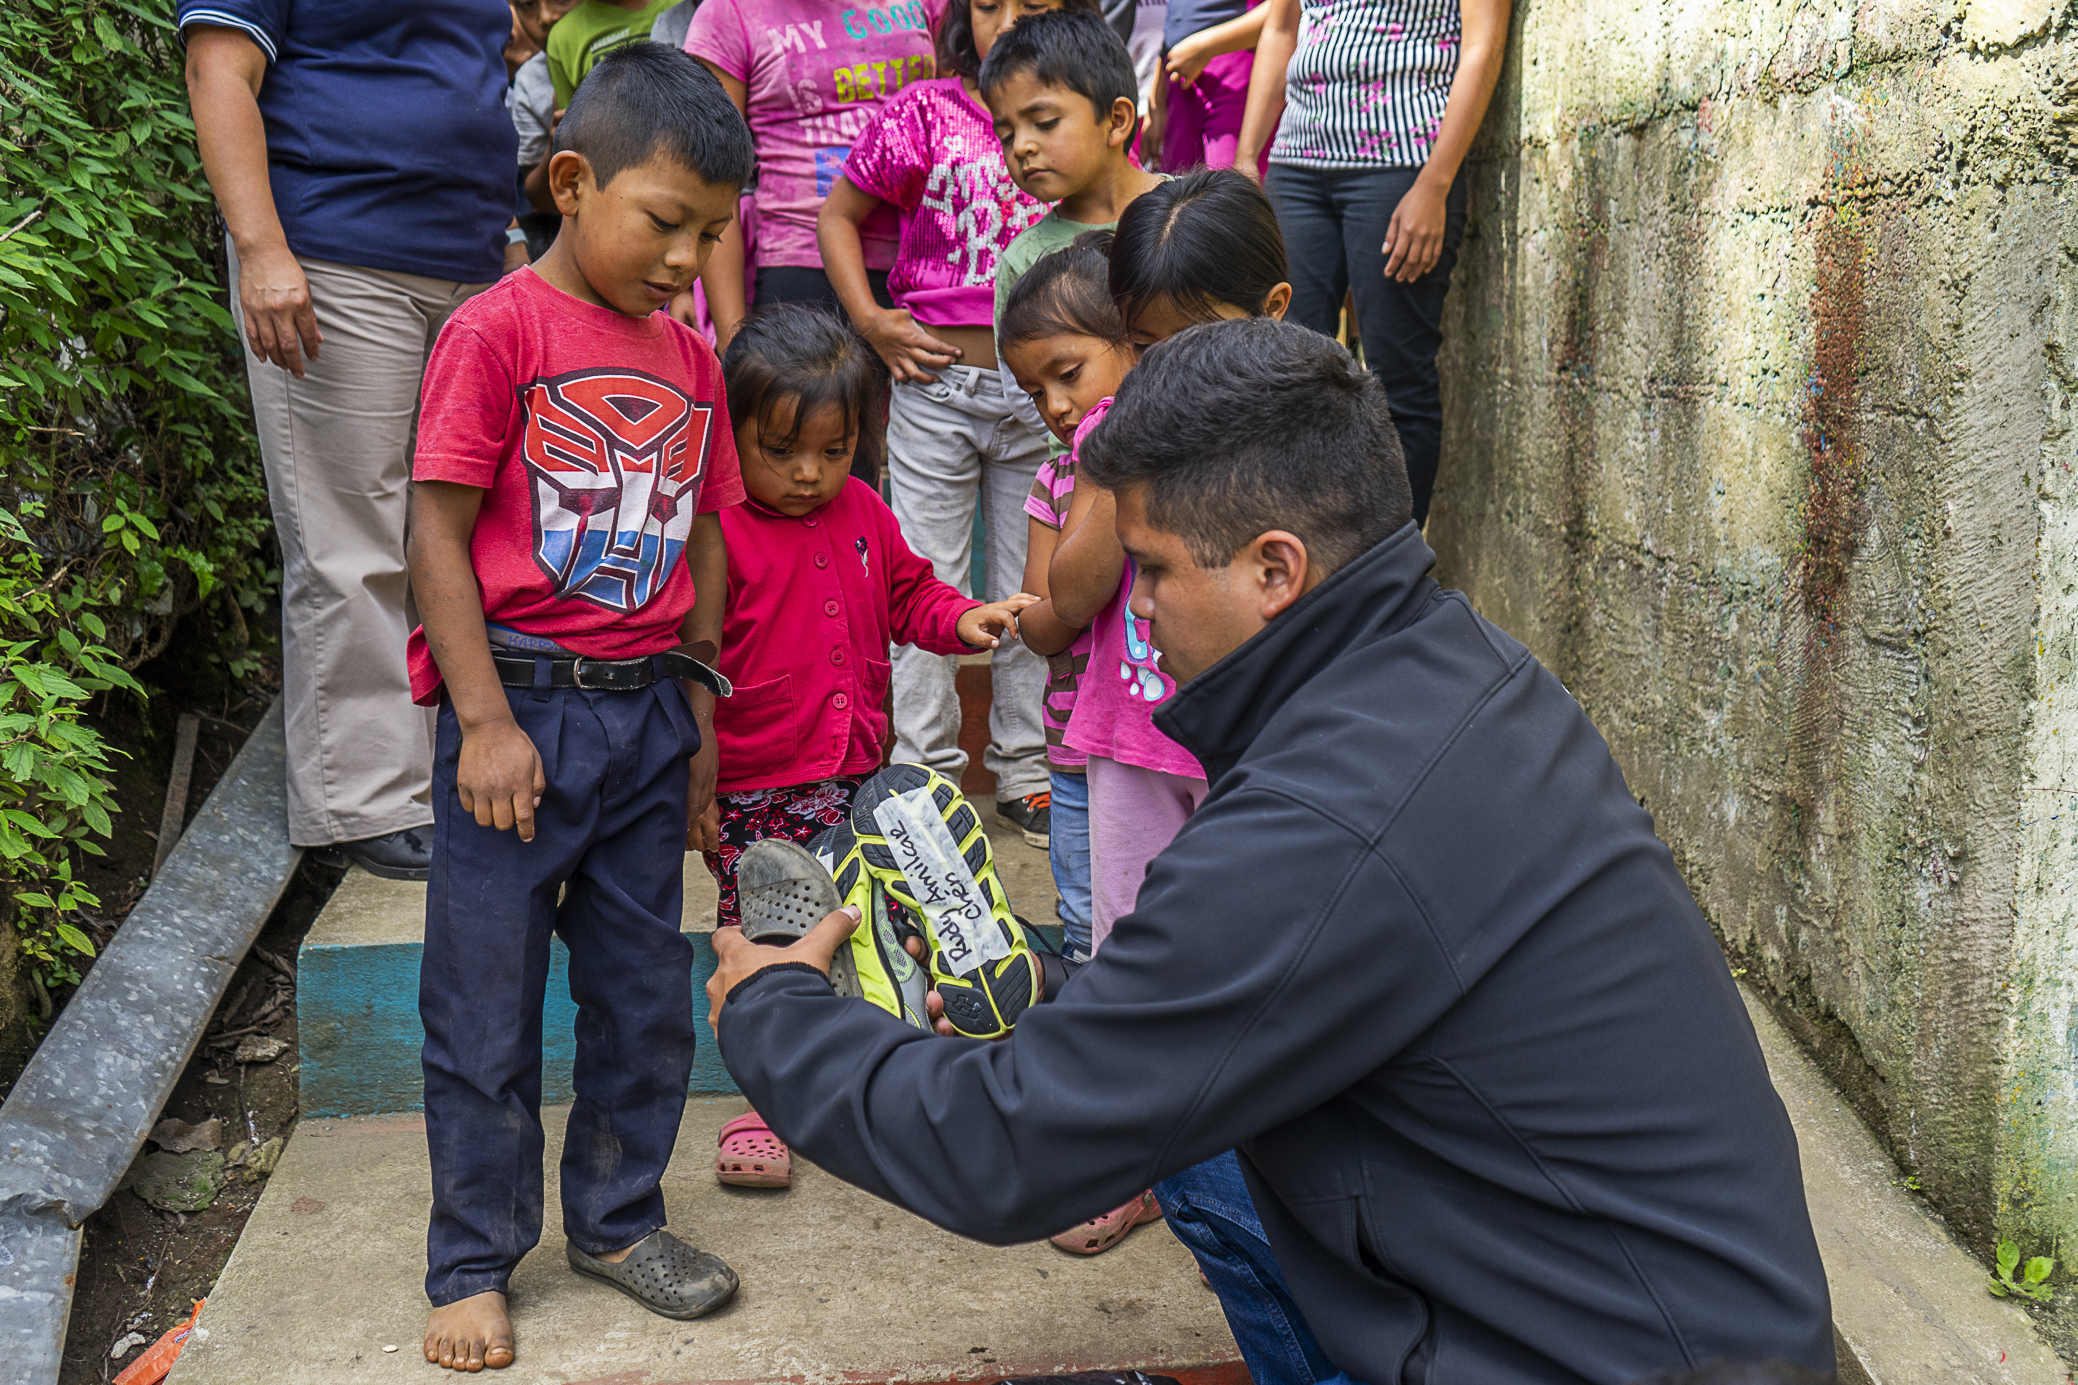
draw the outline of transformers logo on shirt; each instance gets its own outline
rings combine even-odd
[[[526,417],[524,455],[533,491],[536,564],[554,581],[556,597],[574,597],[614,611],[635,612],[661,590],[680,559],[692,523],[711,438],[713,405],[694,401],[664,380],[631,370],[591,369],[536,380],[521,391]]]

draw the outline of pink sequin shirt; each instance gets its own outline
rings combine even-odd
[[[956,76],[913,83],[885,102],[851,145],[844,177],[854,186],[895,206],[900,212],[900,241],[888,281],[891,295],[923,325],[992,326],[997,257],[1009,242],[1043,216],[1047,207],[1018,189],[1010,178],[988,112],[975,103]]]

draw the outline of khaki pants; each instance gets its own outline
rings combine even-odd
[[[998,601],[1021,590],[1028,530],[1023,503],[1048,452],[1047,435],[1024,420],[1023,396],[1006,393],[999,372],[953,365],[939,369],[939,382],[898,382],[893,386],[887,440],[891,507],[912,550],[932,563],[937,577],[965,592],[971,584],[973,529],[977,505],[983,518],[987,592],[973,595]],[[998,802],[1047,791],[1050,781],[1040,710],[1047,663],[1020,643],[1007,642],[991,655],[992,700],[984,767],[995,775]],[[958,784],[969,759],[958,743],[962,717],[956,686],[957,659],[904,645],[892,651],[894,760],[928,765]]]
[[[416,616],[410,599],[405,554],[407,508],[422,371],[437,334],[455,307],[484,286],[298,258],[307,278],[323,342],[301,381],[245,349],[256,427],[282,559],[283,652],[290,839],[297,846],[327,845],[429,824],[432,714],[411,704],[404,650]],[[231,307],[239,319],[238,260],[228,245]]]

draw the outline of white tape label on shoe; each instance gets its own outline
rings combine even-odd
[[[1012,955],[1012,945],[994,921],[979,886],[937,808],[929,785],[888,797],[874,809],[874,817],[893,850],[899,870],[923,909],[947,971],[957,976]]]

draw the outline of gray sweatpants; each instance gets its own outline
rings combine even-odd
[[[981,599],[1000,600],[1021,590],[1028,524],[1023,507],[1038,467],[1048,453],[1046,434],[1022,399],[1007,395],[997,371],[956,366],[941,369],[938,383],[894,383],[887,436],[891,504],[910,547],[931,562],[940,580],[969,591],[975,507],[980,504],[984,527],[987,589]],[[1040,708],[1046,676],[1045,661],[1020,644],[1008,642],[992,654],[990,738],[983,765],[996,775],[999,801],[1047,791],[1049,778]],[[957,744],[961,717],[955,682],[957,659],[899,645],[891,654],[897,760],[925,764],[958,782],[968,760]]]
[[[431,712],[411,705],[405,655],[407,635],[418,620],[409,596],[405,552],[406,518],[422,372],[430,347],[452,310],[485,286],[298,258],[309,285],[323,344],[301,380],[245,349],[256,427],[283,564],[282,607],[289,833],[296,846],[328,845],[430,824]],[[239,317],[238,260],[228,244],[231,308]]]

